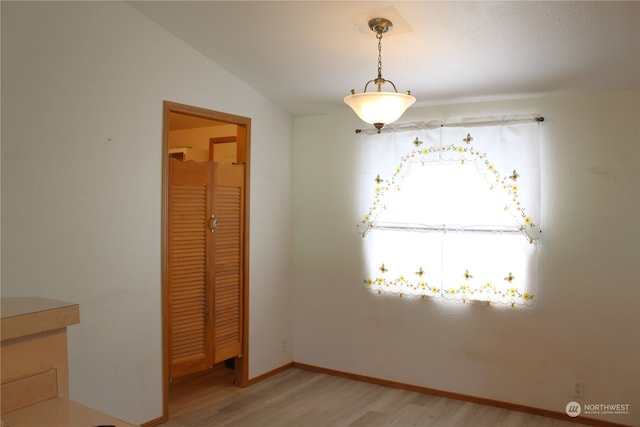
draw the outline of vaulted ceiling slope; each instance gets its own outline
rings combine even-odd
[[[640,1],[583,1],[442,1],[373,2],[359,1],[131,1],[131,6],[295,116],[330,114],[348,111],[342,100],[352,89],[361,92],[366,81],[377,76],[377,40],[366,24],[370,18],[382,16],[395,24],[382,40],[383,77],[393,81],[400,92],[411,90],[418,100],[416,106],[458,102],[495,100],[542,95],[640,88]]]

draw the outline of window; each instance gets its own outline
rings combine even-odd
[[[377,293],[464,302],[474,301],[511,306],[534,304],[537,279],[537,243],[540,237],[539,218],[539,130],[541,118],[510,118],[498,121],[467,121],[454,125],[436,123],[379,134],[361,136],[361,209],[363,213],[358,229],[363,237],[365,259],[364,286]]]

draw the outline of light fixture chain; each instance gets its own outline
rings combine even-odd
[[[382,31],[378,29],[376,36],[378,40],[378,70],[377,68],[378,74],[378,80],[381,80],[382,76],[381,77],[382,63],[382,57],[381,53],[382,47],[381,43],[382,37]]]

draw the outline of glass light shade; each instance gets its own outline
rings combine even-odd
[[[365,122],[371,124],[381,123],[388,124],[393,122],[400,118],[407,108],[413,104],[416,100],[414,96],[406,94],[393,92],[365,92],[351,95],[344,98],[344,102],[351,107],[358,116]]]

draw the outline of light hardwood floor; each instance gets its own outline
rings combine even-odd
[[[172,384],[170,388],[170,420],[161,427],[195,427],[222,426],[245,427],[396,427],[419,426],[456,427],[569,427],[582,425],[569,422],[526,413],[378,385],[296,368],[292,368],[245,388],[236,387],[232,383],[232,371],[220,366],[207,373]]]

